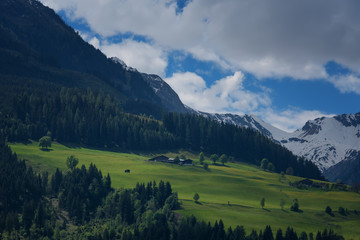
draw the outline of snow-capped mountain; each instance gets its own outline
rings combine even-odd
[[[292,133],[289,133],[276,128],[257,117],[252,115],[246,115],[242,116],[231,114],[213,114],[203,113],[201,114],[216,120],[234,124],[240,126],[249,127],[262,133],[287,148],[295,154],[306,158],[312,161],[322,170],[324,174],[329,180],[334,181],[340,179],[347,183],[351,184],[354,180],[349,180],[347,176],[350,174],[353,179],[360,179],[360,171],[352,172],[360,166],[360,113],[347,115],[345,114],[329,118],[324,117],[309,121],[301,128]]]
[[[300,129],[291,134],[289,138],[276,139],[279,141],[286,147],[298,155],[303,156],[317,164],[323,171],[336,164],[351,157],[354,151],[360,151],[360,113],[357,114],[341,115],[330,118],[323,117],[307,122],[302,129]]]

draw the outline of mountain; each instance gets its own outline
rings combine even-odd
[[[31,79],[31,87],[40,91],[47,92],[56,91],[62,87],[67,87],[83,89],[90,88],[97,91],[101,89],[105,94],[110,94],[117,97],[123,104],[124,109],[133,113],[143,113],[160,118],[163,111],[173,111],[186,112],[185,108],[174,91],[169,90],[169,86],[163,84],[157,85],[158,77],[154,75],[143,74],[132,68],[123,65],[113,59],[108,58],[101,52],[83,40],[79,34],[70,27],[51,9],[34,0],[1,0],[0,5],[0,83],[5,91],[0,98],[2,108],[6,108],[13,96],[22,91],[27,91],[30,86],[29,81]],[[166,95],[155,94],[155,86],[162,93],[162,88],[167,89],[173,101],[165,101]]]
[[[338,180],[339,179],[343,182],[348,184],[359,183],[360,183],[360,151],[355,151],[356,150],[353,151],[347,155],[346,160],[344,160],[325,170],[324,173],[329,180],[334,182]]]
[[[144,81],[147,82],[154,92],[160,99],[163,106],[166,106],[166,108],[172,111],[182,113],[189,112],[188,110],[181,101],[177,94],[162,78],[157,75],[154,74],[140,73]],[[116,57],[112,57],[111,60],[121,65],[123,69],[128,70],[126,71],[138,72],[137,69],[127,66],[124,61]]]
[[[215,120],[251,128],[262,133],[276,142],[282,145],[291,151],[296,155],[305,157],[315,163],[323,172],[326,178],[332,181],[339,179],[349,184],[360,181],[360,173],[359,169],[360,163],[360,113],[354,114],[344,114],[336,116],[330,118],[324,117],[309,121],[301,128],[292,133],[285,132],[266,123],[256,116],[250,115],[241,116],[232,114],[212,114],[199,112],[203,115]]]

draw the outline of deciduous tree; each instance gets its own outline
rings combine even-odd
[[[260,168],[266,170],[268,167],[269,162],[267,158],[263,158],[261,161],[261,163]]]
[[[198,201],[200,197],[198,193],[195,193],[193,197],[194,201],[197,202],[198,202]]]
[[[210,158],[213,162],[214,165],[216,162],[219,158],[217,154],[212,154],[210,157]]]
[[[223,165],[227,162],[228,158],[229,157],[225,154],[223,154],[220,156],[220,160]]]
[[[77,158],[73,155],[72,155],[68,157],[66,161],[66,165],[69,169],[73,170],[77,165],[79,161],[78,158]]]
[[[47,148],[51,147],[51,137],[49,136],[43,136],[43,137],[39,139],[39,146],[43,149],[49,149]]]

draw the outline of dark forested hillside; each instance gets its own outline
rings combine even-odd
[[[40,92],[64,86],[69,87],[101,89],[106,93],[110,93],[123,102],[125,107],[129,106],[129,111],[136,113],[144,113],[155,116],[160,118],[162,110],[170,110],[164,101],[160,99],[138,71],[127,71],[119,64],[108,58],[101,52],[87,43],[70,27],[66,25],[54,11],[44,6],[40,2],[31,0],[5,0],[0,2],[0,83],[5,87],[9,87],[9,80],[18,87],[26,86],[37,88]],[[4,88],[5,93],[0,100],[5,100],[16,90]]]
[[[24,93],[14,98],[12,104],[11,111],[5,114],[0,115],[0,131],[7,137],[9,141],[23,141],[29,139],[38,139],[50,131],[53,138],[61,142],[67,142],[80,143],[95,147],[103,147],[105,146],[131,150],[141,150],[166,149],[176,146],[174,136],[166,131],[158,121],[145,117],[130,114],[123,112],[122,106],[117,99],[109,95],[105,95],[101,92],[95,93],[90,89],[84,90],[63,88],[58,93],[46,94]]]

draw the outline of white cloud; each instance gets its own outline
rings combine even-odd
[[[333,83],[335,87],[339,89],[342,93],[349,93],[354,92],[352,93],[360,94],[360,78],[357,76],[353,74],[347,74],[349,75],[334,76],[329,78],[329,81]]]
[[[195,109],[207,112],[218,112],[222,113],[229,112],[237,113],[241,114],[246,112],[253,111],[260,106],[267,106],[272,103],[266,92],[255,93],[245,90],[243,86],[244,76],[242,72],[235,72],[234,75],[229,76],[214,82],[211,86],[206,86],[205,79],[194,73],[187,72],[183,73],[175,73],[172,77],[164,79],[178,94],[183,103]]]
[[[265,58],[253,60],[246,60],[242,62],[239,62],[239,67],[253,73],[256,77],[260,78],[280,78],[284,76],[288,76],[297,79],[320,79],[327,78],[328,76],[322,64],[306,63],[293,63],[293,66],[290,66],[289,63],[269,57],[265,57]]]
[[[223,68],[225,69],[229,69],[233,67],[232,66],[224,60],[220,58],[220,56],[208,49],[205,49],[200,46],[196,46],[189,49],[189,51],[195,59],[197,59],[201,61],[209,61],[217,63]]]
[[[96,37],[94,37],[89,40],[87,41],[97,49],[101,48],[100,47],[100,42],[98,38]]]
[[[139,70],[139,71],[158,75],[164,77],[165,73],[164,73],[167,66],[167,58],[165,53],[159,48],[150,44],[142,42],[138,42],[130,39],[128,39],[118,44],[106,43],[100,45],[100,49],[109,57],[117,57],[125,62],[129,66],[133,67]]]
[[[305,110],[292,108],[282,111],[276,111],[271,108],[267,108],[257,113],[265,122],[269,123],[275,127],[288,132],[292,132],[304,126],[305,123],[309,120],[313,120],[313,119],[325,116],[326,117],[331,117],[335,115],[324,113],[320,111],[314,110],[308,111],[310,110]]]

